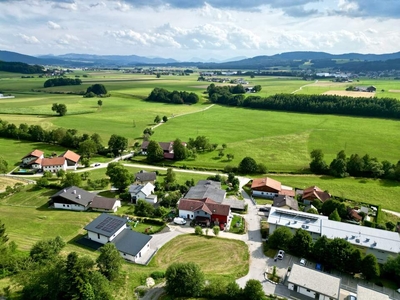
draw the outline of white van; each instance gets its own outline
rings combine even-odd
[[[180,225],[184,225],[186,224],[186,220],[182,218],[178,217],[175,217],[173,221],[174,223]]]

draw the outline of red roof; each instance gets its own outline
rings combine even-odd
[[[230,206],[225,204],[220,204],[216,202],[209,198],[199,199],[200,200],[186,199],[184,198],[180,200],[178,207],[179,210],[196,211],[200,210],[206,212],[211,215],[215,214],[218,215],[224,216],[228,216],[230,212]]]
[[[293,190],[282,189],[279,193],[281,195],[289,196],[291,197],[295,197],[295,191]]]
[[[42,166],[60,166],[65,164],[65,157],[54,157],[52,158],[43,158],[42,162]]]
[[[29,163],[28,165],[37,164],[41,164],[42,162],[42,158],[37,158],[37,159],[30,162]]]
[[[270,178],[266,177],[267,178],[259,178],[253,179],[252,185],[251,188],[254,189],[264,187],[266,186],[278,191],[282,190],[281,189],[281,184],[280,182]]]
[[[35,150],[31,152],[25,156],[24,155],[23,159],[27,157],[34,156],[34,157],[38,157],[38,158],[44,154],[45,153],[39,150],[35,149]]]
[[[329,193],[323,191],[319,188],[316,186],[312,186],[303,190],[303,194],[302,199],[311,200],[319,199],[320,201],[324,202],[332,197],[331,196]]]
[[[67,151],[63,153],[63,154],[59,156],[61,157],[65,157],[67,159],[76,163],[79,161],[80,157],[80,155],[79,155],[74,152],[70,150],[67,150]]]

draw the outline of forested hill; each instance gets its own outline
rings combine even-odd
[[[0,71],[12,72],[16,73],[29,74],[41,73],[45,72],[43,66],[35,65],[30,65],[25,63],[17,62],[8,62],[0,61]]]

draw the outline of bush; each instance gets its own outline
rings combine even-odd
[[[165,278],[165,272],[161,271],[153,271],[155,272],[151,273],[150,277],[152,277],[154,279],[160,279]]]
[[[195,235],[203,235],[203,231],[201,227],[200,226],[196,226],[195,229]]]

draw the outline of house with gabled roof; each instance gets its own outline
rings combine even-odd
[[[299,209],[297,200],[290,196],[284,195],[279,195],[275,197],[274,196],[272,206],[286,209],[299,211]]]
[[[173,142],[158,142],[159,145],[162,149],[164,154],[164,158],[167,159],[174,159],[173,144]],[[149,141],[143,141],[142,145],[141,146],[141,153],[147,155],[147,150],[149,143]],[[187,143],[183,142],[182,141],[182,144],[185,148],[187,145]]]
[[[319,200],[323,203],[331,198],[331,196],[329,193],[322,190],[318,187],[316,186],[312,186],[303,190],[302,199],[305,205],[306,204],[307,205],[312,203],[313,201],[318,199]]]
[[[121,201],[113,198],[110,198],[95,196],[89,206],[93,211],[105,212],[109,213],[116,212],[121,206]]]
[[[76,170],[78,166],[81,156],[74,152],[70,150],[68,150],[59,156],[65,158],[67,163],[67,169],[72,169]]]
[[[222,203],[224,200],[226,196],[226,191],[221,189],[221,183],[217,181],[207,180],[200,180],[197,184],[189,189],[185,196],[185,198],[190,199],[202,199],[209,198],[218,203]]]
[[[41,162],[41,165],[44,172],[46,171],[54,173],[59,172],[57,171],[62,170],[66,171],[67,169],[67,162],[65,158],[63,157],[52,157],[50,158],[43,158]]]
[[[151,204],[153,204],[157,203],[157,195],[154,194],[154,192],[155,186],[151,183],[149,182],[144,185],[140,185],[134,184],[130,185],[128,189],[131,196],[131,203],[137,203],[138,200],[143,200]]]
[[[269,198],[271,199],[278,195],[285,195],[293,197],[295,196],[295,192],[292,188],[285,186],[284,186],[278,181],[268,177],[264,177],[266,178],[254,178],[251,186],[252,194],[255,197]]]
[[[223,223],[228,223],[228,218],[231,212],[229,205],[223,204],[218,203],[209,198],[199,199],[195,199],[181,198],[178,204],[179,216],[183,218],[193,220],[207,218],[209,222],[213,222],[217,224]]]
[[[127,226],[128,220],[127,218],[122,218],[117,216],[106,214],[102,214],[83,228],[88,231],[87,237],[88,239],[101,244],[114,243],[121,256],[128,261],[135,262],[143,256],[150,248],[150,241],[152,236],[147,235],[133,231]]]
[[[149,172],[142,170],[135,174],[135,183],[139,184],[143,184],[142,185],[150,182],[150,183],[154,184],[156,180],[157,175],[156,172]]]
[[[37,163],[41,161],[44,157],[44,152],[41,151],[37,149],[34,150],[26,155],[22,158],[22,165],[28,165],[35,162]]]

